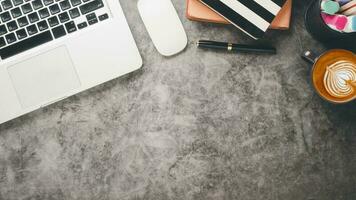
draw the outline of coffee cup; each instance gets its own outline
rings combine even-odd
[[[301,56],[306,60],[313,64],[311,76],[313,85],[316,91],[321,97],[330,102],[338,104],[345,103],[352,101],[356,98],[356,56],[353,52],[341,49],[332,49],[318,56],[311,51],[307,51]]]

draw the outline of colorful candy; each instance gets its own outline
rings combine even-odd
[[[330,14],[331,15],[335,14],[340,10],[340,6],[339,3],[331,0],[324,0],[326,1],[322,1],[321,7],[324,13]]]
[[[350,16],[356,15],[356,4],[355,7],[353,7],[343,12],[343,15]]]
[[[343,15],[344,13],[344,12],[355,7],[356,7],[356,0],[353,0],[349,2],[344,5],[340,8],[340,11]]]
[[[347,33],[356,32],[356,16],[349,16],[348,18],[348,22],[344,30],[342,31]]]
[[[341,7],[340,12],[342,12],[342,14],[347,16],[356,15],[356,1],[352,1],[348,3]]]
[[[345,29],[347,24],[348,24],[348,18],[346,16],[342,15],[330,15],[323,13],[322,12],[322,16],[324,20],[324,22],[330,26],[335,30],[342,31]]]
[[[336,31],[341,32],[349,33],[356,32],[356,0],[323,0],[321,4],[321,8],[322,12],[321,14],[324,21],[330,28]]]
[[[351,1],[349,0],[336,0],[336,3],[337,1],[340,5],[341,6],[342,6],[348,3],[349,2]]]

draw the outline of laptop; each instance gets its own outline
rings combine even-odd
[[[142,60],[118,0],[0,0],[0,120],[0,124],[88,89],[133,71],[141,67]]]

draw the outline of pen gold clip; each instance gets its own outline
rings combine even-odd
[[[230,42],[227,47],[228,52],[229,51],[232,51],[233,47],[233,46]]]

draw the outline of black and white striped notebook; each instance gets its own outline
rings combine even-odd
[[[209,7],[216,12],[229,21],[244,32],[253,38],[256,39],[262,38],[270,25],[276,16],[282,8],[286,0],[199,0],[204,4]]]

